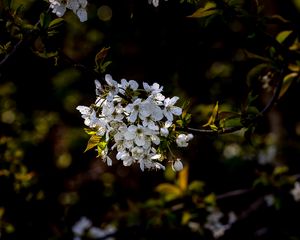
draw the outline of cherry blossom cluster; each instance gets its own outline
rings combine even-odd
[[[65,13],[67,9],[72,10],[78,17],[81,22],[83,22],[87,20],[87,13],[86,8],[87,4],[87,0],[49,0],[50,5],[50,9],[51,7],[53,13],[57,15],[58,17],[62,17]]]
[[[193,135],[177,130],[176,121],[182,114],[182,108],[175,105],[179,98],[175,96],[171,98],[165,97],[162,93],[163,87],[156,83],[150,85],[147,83],[143,82],[143,87],[139,89],[139,84],[133,80],[121,79],[121,84],[114,80],[111,75],[106,74],[104,87],[98,80],[95,80],[96,90],[96,102],[90,106],[77,106],[87,127],[87,132],[92,135],[93,145],[97,150],[99,155],[108,166],[112,165],[111,155],[114,151],[116,159],[122,161],[124,166],[130,166],[135,163],[138,163],[142,171],[145,169],[166,169],[162,162],[167,159],[172,163],[172,167],[174,171],[180,171],[183,167],[182,162],[174,154],[170,149],[174,147],[187,147],[189,142],[193,137]]]

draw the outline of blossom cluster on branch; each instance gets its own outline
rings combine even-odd
[[[103,87],[98,80],[95,80],[97,97],[95,103],[90,106],[78,106],[77,108],[81,113],[84,120],[84,124],[88,127],[87,132],[91,137],[86,150],[96,147],[99,155],[109,166],[113,164],[110,153],[116,150],[116,159],[122,161],[124,166],[129,166],[137,162],[140,166],[141,170],[148,169],[164,169],[163,160],[170,158],[173,170],[178,171],[182,169],[183,165],[179,158],[175,157],[171,150],[174,144],[177,147],[187,147],[189,142],[194,136],[177,130],[177,122],[175,118],[179,119],[182,114],[182,108],[175,105],[179,99],[176,95],[172,98],[166,97],[162,94],[163,87],[156,83],[150,85],[143,81],[143,88],[139,88],[139,84],[134,80],[127,81],[126,79],[122,79],[120,84],[114,80],[111,75],[107,74],[105,76],[106,83]]]
[[[83,22],[87,20],[87,14],[86,7],[88,3],[87,0],[49,0],[50,5],[50,9],[51,7],[53,13],[55,13],[58,17],[62,17],[65,13],[67,9],[69,9],[73,11],[78,17],[81,22]]]

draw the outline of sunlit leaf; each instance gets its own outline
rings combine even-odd
[[[207,2],[204,7],[197,9],[193,14],[188,16],[188,17],[197,18],[205,17],[210,16],[217,13],[220,10],[216,9],[216,4],[213,2]]]
[[[179,197],[182,193],[181,189],[177,186],[169,183],[161,183],[163,184],[159,184],[154,190],[162,194],[166,197],[166,200],[172,200]]]
[[[293,71],[294,72],[300,72],[300,65],[296,64],[289,64],[288,66],[289,70]]]
[[[98,145],[99,141],[100,141],[101,137],[97,135],[92,135],[88,142],[87,146],[84,152],[85,152],[93,148]]]
[[[298,39],[299,38],[295,39],[294,43],[289,47],[289,50],[294,51],[296,51],[300,49],[300,43]]]
[[[283,43],[285,40],[292,32],[291,30],[287,30],[283,31],[278,34],[277,33],[276,39],[279,43]]]
[[[216,105],[215,105],[211,115],[207,123],[202,126],[205,127],[209,126],[212,130],[216,130],[217,131],[218,129],[216,125],[215,124],[216,121],[218,117],[219,106],[217,101]]]
[[[202,181],[194,180],[196,181],[193,181],[189,184],[188,189],[188,190],[192,192],[199,193],[203,192],[203,190],[205,185],[206,184]]]
[[[181,224],[184,225],[189,224],[187,223],[191,220],[192,216],[190,212],[184,211],[182,215]]]
[[[60,26],[62,23],[63,25],[64,19],[62,18],[56,18],[49,23],[49,28],[54,28]]]
[[[216,203],[216,195],[213,193],[212,193],[208,195],[204,198],[204,201],[206,204],[213,205]]]
[[[188,165],[185,165],[184,167],[179,173],[178,185],[182,191],[185,191],[187,189],[188,183],[189,169]]]
[[[274,176],[279,175],[286,173],[287,171],[288,173],[289,168],[286,166],[279,166],[275,167],[273,171],[273,175],[276,175]]]
[[[300,11],[300,0],[292,0],[294,4],[298,11]]]
[[[279,97],[280,98],[285,94],[291,85],[293,81],[297,76],[298,78],[298,73],[292,72],[294,73],[291,73],[285,76],[283,80],[282,87],[280,92]]]
[[[233,127],[242,126],[240,118],[240,116],[238,117],[227,119],[223,120],[225,121],[220,121],[221,123],[221,127],[225,128],[229,128]]]

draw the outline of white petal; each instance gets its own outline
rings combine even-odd
[[[172,122],[173,120],[173,114],[168,111],[164,110],[163,112],[168,121]]]
[[[173,114],[178,116],[182,114],[182,109],[180,107],[174,106],[171,108],[171,111]]]
[[[132,112],[128,119],[129,122],[134,123],[135,122],[137,118],[138,112],[134,111],[135,112]]]
[[[144,136],[137,136],[134,140],[134,141],[137,145],[138,146],[143,146],[145,144],[145,140]]]
[[[177,101],[179,98],[180,97],[175,96],[171,98],[169,102],[170,105],[174,105]]]
[[[145,82],[143,82],[143,86],[146,91],[149,92],[151,91],[151,88],[149,84]],[[150,1],[151,1],[152,0],[150,0]]]
[[[82,8],[85,8],[86,7],[88,2],[86,1],[88,0],[78,0],[78,1]]]
[[[136,90],[137,89],[139,85],[138,84],[135,80],[130,80],[129,83],[131,89]]]
[[[84,8],[80,8],[76,13],[80,21],[80,22],[84,22],[87,21],[87,12]]]
[[[91,109],[89,107],[83,106],[79,105],[81,106],[77,106],[76,108],[79,112],[80,110],[80,113],[86,115],[91,113]]]
[[[178,159],[174,161],[172,165],[172,169],[175,171],[181,171],[183,169],[183,165],[181,161],[179,160],[181,159]]]

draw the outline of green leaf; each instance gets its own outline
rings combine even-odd
[[[211,205],[215,205],[216,201],[216,195],[213,193],[212,193],[208,195],[204,198],[204,202],[207,204]]]
[[[87,146],[84,152],[86,152],[91,149],[98,145],[99,141],[100,143],[101,137],[97,135],[92,135],[88,142]]]
[[[43,13],[41,13],[40,16],[40,25],[42,29],[47,29],[50,23],[51,19],[50,15]]]
[[[188,17],[195,18],[200,18],[210,16],[219,12],[218,8],[217,10],[216,8],[216,4],[213,2],[207,2],[203,8],[200,8],[196,10],[193,14],[188,16]]]
[[[35,54],[40,57],[43,58],[47,59],[50,58],[58,56],[58,52],[57,51],[55,52],[49,52],[43,51],[45,52],[34,51]]]
[[[171,183],[161,183],[163,184],[159,184],[154,190],[164,195],[168,201],[178,198],[182,193],[182,191],[178,186],[170,184]]]
[[[284,173],[288,172],[289,168],[286,166],[279,166],[275,167],[275,168],[273,172],[274,177],[275,176],[284,174]]]
[[[178,185],[182,191],[185,191],[187,189],[188,183],[189,170],[188,165],[185,165],[183,169],[179,172]]]
[[[64,20],[63,18],[57,18],[53,20],[49,23],[49,28],[55,28],[63,24]]]
[[[205,184],[203,181],[201,181],[195,180],[196,181],[193,181],[189,184],[188,189],[188,190],[192,192],[199,193],[203,192]]]
[[[277,33],[276,39],[279,43],[283,43],[286,39],[293,31],[289,30],[284,30],[286,31],[283,31],[278,34]]]
[[[291,85],[293,81],[297,76],[298,78],[298,73],[294,72],[292,73],[290,73],[285,76],[283,80],[282,87],[280,92],[279,97],[280,98],[285,94]]]
[[[220,119],[221,125],[221,127],[224,128],[229,128],[233,127],[242,126],[240,116],[239,114],[239,117],[231,118],[223,120],[225,121],[221,120]]]
[[[211,115],[207,123],[203,125],[203,127],[207,127],[208,126],[213,130],[217,131],[218,129],[218,128],[215,124],[216,120],[218,120],[218,114],[219,108],[218,101],[215,105]]]

